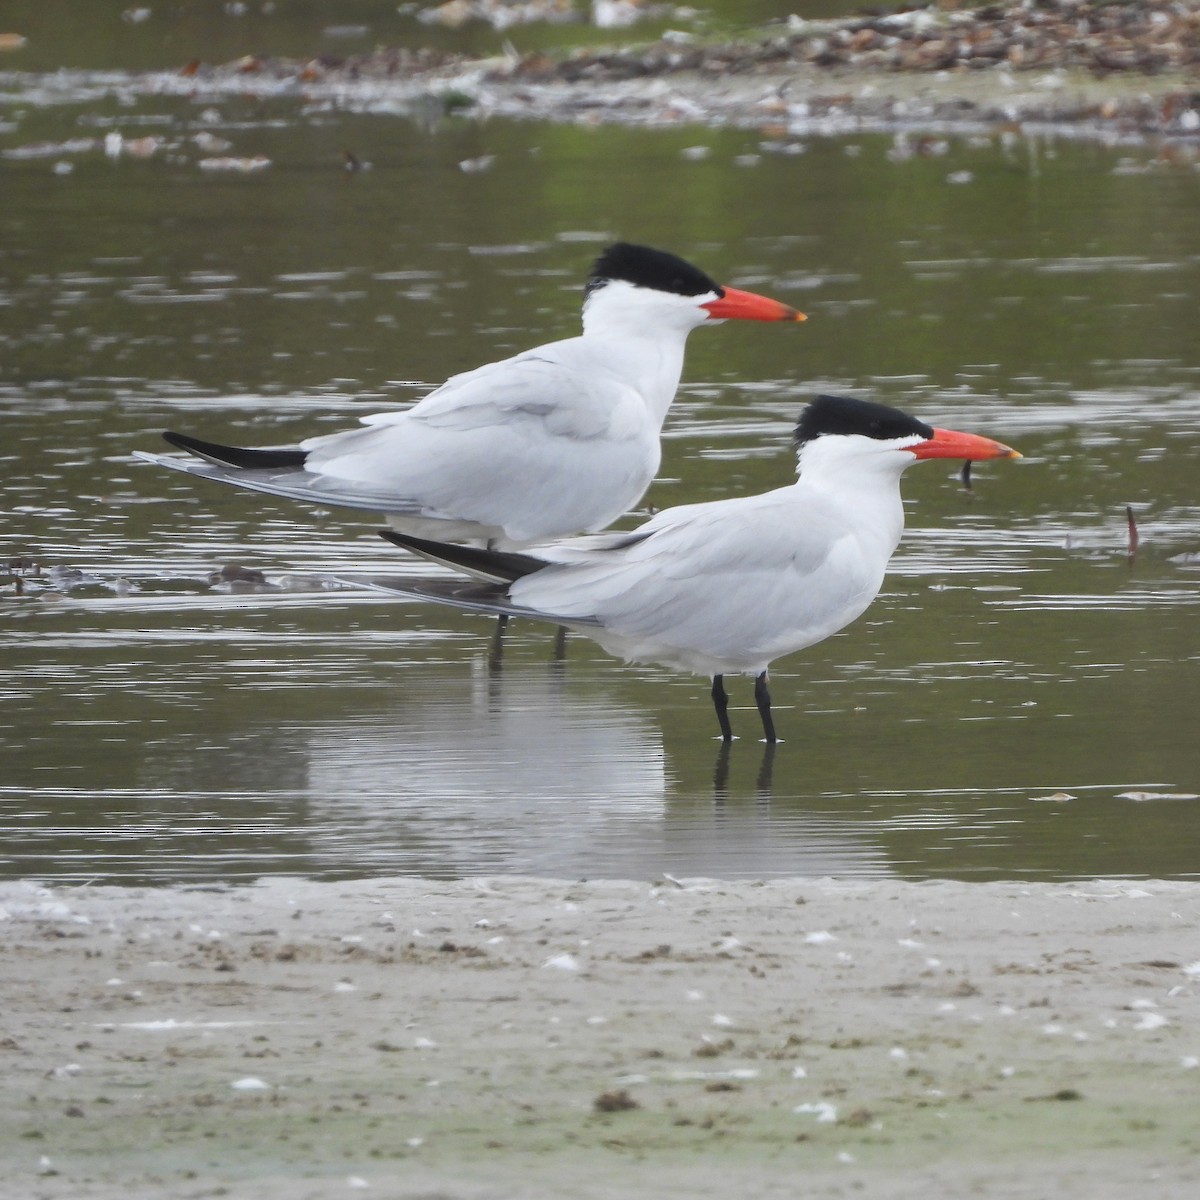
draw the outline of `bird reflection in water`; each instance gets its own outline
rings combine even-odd
[[[772,798],[775,756],[779,742],[763,742],[763,752],[755,782],[755,797],[757,802],[767,802]],[[722,739],[718,752],[713,773],[713,805],[719,808],[729,801],[729,774],[731,743]]]

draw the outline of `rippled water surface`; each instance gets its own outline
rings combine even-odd
[[[1003,132],[969,141],[867,137],[805,142],[780,132],[552,127],[343,110],[300,96],[148,96],[12,72],[0,77],[1,554],[19,564],[0,588],[0,873],[64,880],[234,880],[271,872],[761,877],[788,874],[973,878],[1200,875],[1200,340],[1200,172],[1188,150],[1025,141]],[[782,746],[760,745],[748,681],[730,681],[740,742],[720,750],[704,681],[617,663],[579,636],[557,662],[547,630],[513,625],[497,666],[488,621],[319,585],[324,571],[423,571],[377,539],[370,516],[313,510],[171,476],[131,459],[169,426],[246,444],[284,444],[410,400],[448,374],[577,329],[581,281],[598,247],[619,236],[671,247],[727,281],[794,301],[811,315],[799,328],[722,326],[693,335],[683,389],[668,424],[664,471],[647,500],[659,506],[763,490],[791,478],[788,433],[801,402],[818,390],[846,390],[1018,445],[1024,460],[978,467],[969,493],[945,463],[913,469],[904,480],[910,525],[880,600],[854,628],[772,669]],[[244,172],[201,167],[209,137],[270,165]],[[267,585],[240,591],[210,576],[231,563],[263,570]],[[148,157],[104,152],[110,134],[155,140]],[[345,149],[374,169],[346,174]],[[1141,537],[1131,556],[1127,506]]]

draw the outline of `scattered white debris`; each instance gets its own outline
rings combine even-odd
[[[191,140],[198,149],[209,155],[219,155],[232,148],[233,142],[206,131],[200,131],[193,136]]]
[[[899,1061],[907,1060],[909,1056],[907,1051],[901,1047],[893,1047],[889,1052],[889,1057],[894,1060]]]
[[[760,1074],[759,1070],[755,1068],[737,1068],[728,1070],[710,1071],[673,1071],[668,1075],[671,1080],[681,1082],[707,1080],[750,1080],[758,1078]],[[636,1081],[636,1077],[629,1077]]]
[[[1064,803],[1078,799],[1075,795],[1062,791],[1057,791],[1048,795],[1032,797],[1029,799],[1033,802],[1052,803]]]
[[[821,930],[812,932],[806,935],[803,940],[807,944],[813,945],[826,944],[837,940],[836,936],[827,931]]]
[[[333,991],[336,993],[350,993],[358,990],[356,985],[344,980],[340,980],[334,983]]]
[[[543,968],[549,968],[569,972],[577,972],[581,970],[581,964],[571,953],[564,953],[552,957],[543,964]]]
[[[270,1090],[271,1085],[260,1079],[255,1077],[245,1077],[234,1081],[230,1085],[231,1089],[239,1091],[253,1091]]]
[[[961,170],[947,174],[946,182],[955,185],[962,185],[972,183],[975,177],[973,172],[968,170]]]
[[[496,161],[496,154],[487,154],[473,158],[462,160],[458,164],[461,171],[465,173],[483,173],[489,171]]]
[[[696,146],[687,147],[680,151],[680,156],[686,160],[691,161],[698,161],[706,159],[711,156],[711,148],[703,145],[694,145]]]
[[[414,1039],[414,1048],[419,1049],[434,1049],[438,1047],[438,1043],[434,1040],[425,1036],[419,1036]]]
[[[726,1015],[719,1013],[713,1015],[712,1020],[712,1025],[720,1027],[732,1027],[734,1024],[733,1020]]]
[[[271,160],[263,154],[251,157],[209,157],[198,160],[197,165],[201,170],[213,172],[250,173],[263,170],[271,166]]]
[[[1200,1068],[1200,1057],[1194,1056],[1182,1056],[1180,1060],[1180,1065],[1183,1069],[1188,1070]]]
[[[837,1109],[835,1105],[822,1101],[812,1103],[805,1103],[794,1107],[793,1112],[800,1115],[811,1114],[815,1116],[818,1123],[834,1123],[837,1119]]]
[[[1136,790],[1117,794],[1117,799],[1125,799],[1136,802],[1143,802],[1161,800],[1189,800],[1200,799],[1200,795],[1194,793],[1178,792],[1163,792],[1141,791]]]
[[[1169,1024],[1168,1019],[1161,1014],[1152,1012],[1144,1012],[1133,1027],[1136,1031],[1149,1031],[1161,1028]]]
[[[15,159],[27,159],[48,158],[63,154],[82,154],[92,150],[96,143],[94,138],[86,137],[57,142],[44,141],[5,149],[0,153],[4,158]]]
[[[134,1022],[123,1022],[116,1025],[110,1023],[98,1024],[96,1028],[112,1028],[135,1029],[145,1031],[172,1031],[182,1029],[225,1029],[252,1026],[260,1023],[252,1020],[224,1021],[204,1021],[180,1020],[173,1018],[160,1019]]]
[[[626,28],[638,22],[643,16],[640,5],[631,0],[592,0],[592,22],[598,28],[609,29]]]

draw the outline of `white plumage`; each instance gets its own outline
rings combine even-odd
[[[923,458],[1019,458],[1015,451],[991,439],[934,428],[886,406],[836,397],[821,397],[805,410],[798,426],[798,477],[794,484],[760,495],[678,507],[660,513],[632,533],[562,542],[514,556],[446,546],[394,534],[385,535],[398,544],[485,580],[485,586],[367,579],[376,586],[470,609],[533,617],[581,629],[613,654],[631,661],[651,661],[714,678],[713,695],[723,736],[731,738],[722,676],[731,672],[756,676],[756,696],[768,741],[775,740],[765,679],[769,662],[823,640],[860,616],[877,596],[905,523],[898,481],[906,467]]]
[[[594,265],[583,309],[583,333],[457,375],[407,410],[365,416],[362,427],[308,440],[292,451],[258,451],[222,446],[177,434],[164,435],[198,459],[138,453],[140,458],[218,482],[315,503],[383,512],[394,529],[442,540],[472,539],[507,548],[606,527],[637,503],[658,471],[661,429],[680,381],[687,335],[703,323],[728,319],[802,321],[802,315],[777,301],[719,286],[698,269],[666,252],[621,243],[605,251]]]

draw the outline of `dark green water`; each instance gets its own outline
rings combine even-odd
[[[993,879],[1200,875],[1200,800],[1130,800],[1121,793],[1200,793],[1200,339],[1200,175],[1193,152],[986,137],[923,147],[877,136],[786,141],[790,154],[750,131],[635,131],[352,113],[292,96],[148,96],[67,74],[50,81],[8,55],[0,79],[0,553],[86,573],[0,593],[0,874],[70,880],[232,879],[279,871],[308,874],[524,872],[571,876],[844,874]],[[720,756],[704,681],[614,662],[581,638],[556,666],[545,631],[513,627],[501,672],[488,670],[488,622],[356,594],[294,589],[235,596],[211,587],[208,573],[231,561],[258,567],[276,584],[322,570],[413,569],[374,536],[375,521],[194,484],[131,460],[171,426],[222,439],[274,445],[348,424],[465,368],[576,330],[581,282],[597,249],[617,236],[667,246],[725,280],[795,302],[811,319],[797,328],[723,326],[693,335],[683,389],[669,422],[665,470],[647,500],[659,506],[767,489],[791,477],[788,431],[801,402],[818,390],[846,390],[1017,445],[1026,459],[979,468],[970,494],[943,464],[908,473],[909,529],[882,597],[858,626],[772,669],[783,745],[770,757],[750,736]],[[197,133],[229,140],[228,155],[269,157],[271,166],[249,174],[205,171]],[[103,138],[160,138],[151,158],[106,157]],[[737,728],[756,732],[747,681],[734,682]],[[1133,505],[1143,541],[1130,561],[1125,506]],[[469,174],[459,162],[494,154],[492,169]],[[344,148],[374,166],[347,176]],[[67,66],[162,65],[70,59]]]

